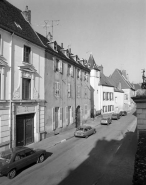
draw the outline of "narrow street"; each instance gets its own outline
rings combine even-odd
[[[68,185],[96,185],[94,184],[103,185],[132,185],[132,180],[134,165],[134,160],[137,144],[136,136],[136,132],[133,132],[132,129],[128,132],[129,128],[132,128],[136,123],[136,117],[131,113],[126,116],[119,119],[121,120],[113,120],[112,124],[108,126],[106,125],[100,125],[96,127],[97,133],[91,136],[87,139],[81,138],[73,138],[56,146],[49,149],[45,148],[48,153],[47,159],[41,164],[32,165],[32,166],[22,171],[12,180],[7,179],[7,177],[0,177],[0,185],[29,185]],[[125,130],[127,132],[124,137]]]

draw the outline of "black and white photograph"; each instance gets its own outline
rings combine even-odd
[[[0,185],[146,185],[146,61],[146,0],[0,0]]]

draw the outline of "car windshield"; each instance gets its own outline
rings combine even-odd
[[[102,120],[107,120],[109,118],[102,118]]]
[[[80,127],[81,128],[77,128],[77,130],[82,131],[84,131],[84,128]]]
[[[11,159],[12,155],[11,153],[7,154],[5,154],[1,153],[0,155],[0,159],[4,160],[6,160],[4,161],[9,163]]]

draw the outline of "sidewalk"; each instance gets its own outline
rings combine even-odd
[[[52,147],[56,145],[66,141],[74,137],[74,133],[76,129],[77,128],[72,128],[72,129],[59,133],[61,134],[55,135],[54,135],[36,143],[31,143],[33,144],[28,145],[28,147],[36,149],[47,149]],[[93,119],[91,118],[85,123],[83,124],[85,125],[89,125],[93,127],[97,127],[100,123],[100,121],[101,117],[99,116]]]

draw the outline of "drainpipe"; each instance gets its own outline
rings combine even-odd
[[[12,60],[13,54],[12,56],[13,48],[13,37],[14,33],[11,33],[11,37],[10,48],[10,74],[9,87],[9,91],[10,95],[9,93],[10,103],[10,114],[9,112],[10,117],[10,121],[9,125],[10,129],[10,148],[12,148]]]
[[[75,68],[75,127],[77,127],[77,119],[76,106],[76,66]]]

